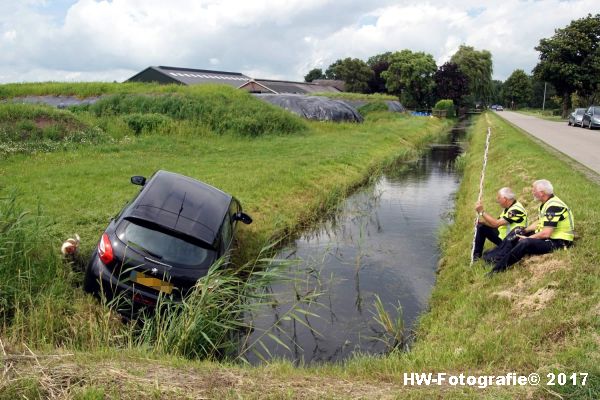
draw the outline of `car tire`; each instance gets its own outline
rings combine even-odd
[[[97,295],[100,289],[98,284],[97,277],[93,274],[92,269],[92,262],[87,267],[85,271],[84,279],[83,284],[83,290],[87,293],[94,294],[92,295]]]

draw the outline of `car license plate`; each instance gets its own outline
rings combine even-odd
[[[166,294],[171,294],[173,290],[173,285],[169,282],[164,281],[160,279],[149,276],[141,272],[135,271],[131,271],[131,281],[154,289]]]

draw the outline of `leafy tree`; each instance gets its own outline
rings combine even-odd
[[[534,74],[532,77],[532,98],[531,96],[530,106],[536,108],[542,108],[543,105],[547,109],[551,109],[560,108],[560,103],[553,102],[553,97],[556,97],[556,90],[552,84],[539,80]],[[544,104],[544,87],[546,86],[545,94],[546,99]]]
[[[304,78],[306,83],[307,82],[311,82],[317,79],[323,79],[325,78],[325,74],[323,72],[321,68],[315,68],[311,70],[310,70],[306,76]]]
[[[440,99],[451,99],[455,105],[459,107],[462,103],[463,97],[468,94],[468,81],[466,75],[462,73],[456,64],[448,62],[439,67],[434,76],[436,96]]]
[[[381,76],[382,72],[386,71],[389,67],[390,61],[389,61],[392,54],[391,52],[387,52],[370,57],[367,61],[367,65],[371,68],[373,72],[373,77],[368,81],[369,88],[369,92],[374,93],[386,93],[387,91],[385,84],[385,79]]]
[[[341,80],[341,78],[336,75],[336,67],[337,67],[343,62],[340,58],[333,63],[326,69],[325,74],[326,79],[332,79],[330,80],[339,79]]]
[[[502,99],[502,90],[503,82],[498,80],[492,80],[491,85],[491,90],[489,99],[489,103],[492,104],[502,104],[503,100]]]
[[[530,79],[522,69],[516,69],[503,84],[502,89],[503,99],[505,100],[505,104],[510,105],[511,108],[515,108],[526,105],[528,104],[531,98],[532,86]]]
[[[589,13],[587,17],[572,21],[567,27],[555,30],[555,34],[550,38],[541,39],[539,44],[535,49],[540,52],[540,61],[534,69],[534,74],[541,80],[552,83],[562,98],[562,116],[567,117],[571,104],[571,93],[578,92],[581,96],[586,96],[598,91],[600,80],[600,13],[593,16]]]
[[[479,51],[470,46],[461,45],[456,53],[452,56],[450,61],[458,65],[459,69],[467,76],[469,89],[470,99],[473,102],[479,102],[488,103],[491,93],[492,71],[492,57],[490,52],[486,50]]]
[[[435,85],[433,77],[437,69],[437,67],[432,55],[421,52],[413,52],[409,50],[402,50],[391,55],[389,68],[381,74],[386,82],[386,87],[389,92],[399,95],[402,103],[410,107],[428,106]]]
[[[453,100],[449,99],[442,99],[437,102],[434,107],[434,110],[442,110],[446,111],[446,117],[447,117],[451,118],[456,116]]]
[[[373,74],[371,68],[362,60],[355,58],[346,58],[342,60],[338,60],[329,66],[325,74],[328,79],[344,80],[345,84],[346,90],[350,92],[359,92],[366,93],[368,90],[368,83]]]

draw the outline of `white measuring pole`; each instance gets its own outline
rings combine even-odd
[[[487,165],[488,153],[490,141],[491,133],[491,129],[492,128],[488,127],[486,140],[486,144],[484,153],[483,164],[480,181],[479,190],[478,201],[481,201],[483,192],[483,186],[485,174],[485,170]],[[479,219],[478,214],[475,218],[474,227],[474,233],[472,246],[471,259],[470,265],[474,264],[474,257],[475,243],[477,231],[477,227]]]

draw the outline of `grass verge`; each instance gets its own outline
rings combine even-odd
[[[551,121],[560,122],[566,122],[566,119],[563,119],[560,114],[558,115],[554,115],[555,111],[553,110],[530,109],[520,109],[516,111],[522,114],[534,116],[535,117]]]

